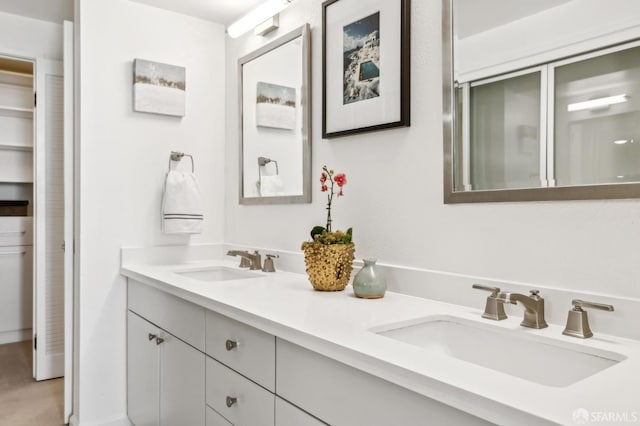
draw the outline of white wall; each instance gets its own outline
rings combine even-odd
[[[31,58],[38,58],[62,60],[62,26],[51,22],[44,21],[28,18],[21,16],[0,12],[0,55],[13,55],[18,57]]]
[[[214,242],[221,242],[223,237],[223,202],[225,118],[224,102],[225,70],[224,28],[220,25],[124,0],[80,0],[76,18],[80,40],[80,150],[79,319],[79,373],[78,405],[74,409],[82,425],[100,424],[126,415],[126,368],[125,339],[126,281],[119,273],[121,247]],[[161,190],[171,149],[193,154],[204,200],[205,230],[200,236],[166,236],[161,233],[160,222]],[[132,112],[132,62],[136,57],[186,67],[186,116],[182,118]]]
[[[380,262],[536,285],[640,299],[640,271],[637,254],[640,237],[640,200],[543,202],[443,205],[441,27],[441,0],[412,1],[411,71],[412,79],[412,127],[326,141],[321,138],[322,86],[321,2],[317,0],[298,0],[281,15],[279,32],[265,40],[251,35],[235,40],[227,40],[227,119],[225,241],[242,245],[297,251],[313,225],[322,224],[325,218],[325,199],[319,190],[318,179],[323,163],[348,175],[345,196],[335,201],[333,215],[335,228],[343,229],[353,226],[357,258],[377,257]],[[312,30],[313,122],[313,203],[309,205],[282,206],[242,206],[238,204],[237,177],[238,152],[236,59],[305,22],[310,22]]]

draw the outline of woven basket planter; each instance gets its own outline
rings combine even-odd
[[[341,291],[347,286],[353,269],[353,265],[355,246],[353,243],[345,244],[336,244],[328,245],[311,242],[306,242],[301,245],[305,256],[306,271],[310,281],[314,289],[320,291]]]

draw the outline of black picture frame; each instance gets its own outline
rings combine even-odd
[[[322,5],[322,138],[327,139],[363,133],[410,126],[410,0],[386,0],[382,6],[371,5],[360,0],[325,0]],[[369,34],[362,46],[347,50],[347,40],[351,41],[350,33],[364,34],[373,28],[377,28]],[[385,46],[385,37],[392,42],[390,47]],[[363,75],[374,76],[366,80]],[[398,51],[399,59],[393,53]],[[348,12],[341,16],[340,12]]]

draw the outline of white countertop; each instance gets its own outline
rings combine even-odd
[[[199,281],[178,275],[174,271],[196,270],[221,265],[237,269],[237,260],[191,262],[171,265],[124,264],[121,271],[123,275],[218,312],[291,342],[492,422],[500,424],[543,424],[547,423],[574,424],[571,417],[576,409],[584,409],[593,416],[625,416],[640,422],[640,394],[636,391],[640,378],[640,342],[601,334],[585,340],[561,335],[563,327],[551,324],[548,328],[537,330],[524,328],[519,325],[521,318],[509,318],[503,321],[491,321],[480,318],[484,305],[475,309],[389,292],[382,299],[368,300],[356,298],[350,286],[343,292],[315,292],[306,276],[287,272],[266,273],[256,271],[260,278],[213,282]],[[561,346],[578,345],[588,350],[601,350],[620,354],[628,359],[567,387],[552,387],[535,383],[447,356],[431,353],[419,347],[376,334],[369,330],[393,323],[412,322],[433,315],[453,316],[486,325],[547,338]]]

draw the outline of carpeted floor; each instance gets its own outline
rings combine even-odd
[[[0,426],[59,426],[63,424],[64,392],[62,378],[37,382],[32,377],[32,353],[30,341],[0,345]]]

